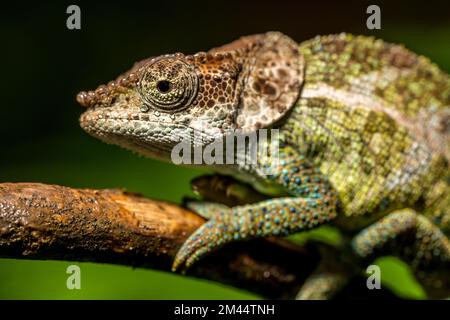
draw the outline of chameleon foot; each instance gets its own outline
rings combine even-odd
[[[216,204],[214,204],[199,202],[191,202],[188,207],[209,220],[191,235],[181,247],[176,256],[172,267],[172,271],[185,270],[202,257],[210,252],[215,248],[219,247],[230,240],[228,232],[229,216],[232,210],[222,205],[213,206]],[[223,208],[217,211],[216,210],[219,206]],[[208,212],[208,208],[213,209],[212,211]]]
[[[395,211],[373,224],[357,234],[352,241],[352,246],[356,254],[367,261],[370,261],[379,256],[394,255],[408,263],[412,268],[418,280],[422,285],[430,298],[446,298],[450,293],[449,289],[450,285],[450,242],[446,235],[427,218],[418,214],[413,209],[404,209]]]

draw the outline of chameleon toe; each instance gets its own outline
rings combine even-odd
[[[184,243],[177,253],[172,267],[172,271],[185,270],[191,267],[196,262],[212,251],[222,246],[226,241],[232,239],[224,233],[228,229],[224,222],[229,215],[229,211],[228,207],[227,210],[223,210],[219,212],[215,212],[211,219],[194,232]]]

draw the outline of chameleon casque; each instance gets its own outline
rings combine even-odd
[[[260,237],[283,236],[329,224],[335,225],[349,236],[348,248],[361,261],[370,261],[381,255],[395,255],[408,262],[430,297],[444,297],[450,295],[450,104],[450,77],[426,58],[415,54],[401,46],[370,37],[344,34],[321,36],[298,44],[287,36],[277,32],[243,37],[227,45],[193,55],[175,54],[164,55],[139,62],[132,69],[115,80],[92,91],[79,93],[76,100],[88,109],[80,118],[81,127],[92,135],[108,143],[116,144],[153,158],[170,161],[171,149],[184,138],[200,133],[204,145],[221,138],[231,131],[253,132],[262,128],[279,128],[279,161],[273,164],[268,157],[258,158],[254,165],[210,165],[216,172],[233,176],[239,181],[251,184],[256,193],[265,195],[258,200],[231,207],[209,202],[199,202],[191,207],[210,219],[188,239],[179,251],[173,265],[173,270],[184,270],[208,253],[231,241]],[[342,278],[331,271],[319,270],[305,283],[298,298],[328,298],[341,286]],[[263,167],[269,170],[268,176],[260,174]]]

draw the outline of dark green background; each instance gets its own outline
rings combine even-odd
[[[149,1],[144,2],[126,1],[116,4],[105,2],[86,3],[62,1],[54,4],[23,4],[14,6],[2,4],[0,27],[2,74],[0,78],[0,151],[0,182],[42,182],[76,187],[105,188],[119,187],[142,193],[150,197],[179,202],[182,196],[189,193],[189,180],[200,172],[144,159],[114,146],[108,146],[88,136],[78,127],[78,118],[83,110],[75,102],[75,94],[81,90],[94,88],[113,79],[136,61],[150,56],[177,51],[191,53],[229,42],[242,35],[274,30],[282,31],[300,42],[318,34],[337,33],[343,31],[377,36],[393,42],[401,42],[414,51],[428,56],[445,70],[450,71],[450,10],[445,1],[378,2],[382,11],[382,30],[372,31],[365,28],[367,2],[357,1],[210,1]],[[162,299],[181,298],[258,298],[251,294],[205,281],[193,280],[161,272],[106,265],[80,263],[82,275],[82,289],[70,291],[65,287],[67,262],[0,260],[0,298],[72,298],[158,298]],[[406,265],[392,258],[385,258],[380,261],[383,283],[404,296],[418,298],[423,297],[423,291],[412,278]],[[82,12],[82,29],[76,32],[66,29],[66,7],[71,4],[79,4]]]

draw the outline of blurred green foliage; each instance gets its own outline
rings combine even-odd
[[[193,4],[186,2],[127,2],[126,8],[105,2],[80,4],[82,11],[82,31],[68,31],[65,27],[65,9],[71,3],[63,1],[57,4],[20,5],[2,8],[0,23],[0,34],[6,47],[2,50],[3,76],[0,80],[2,91],[0,106],[0,148],[0,181],[50,183],[82,188],[123,188],[155,198],[179,202],[181,197],[190,193],[189,182],[191,178],[206,171],[192,170],[145,159],[117,147],[104,144],[86,135],[78,126],[77,119],[82,110],[74,101],[74,95],[80,90],[93,88],[112,79],[125,70],[135,61],[153,55],[175,51],[195,52],[225,43],[242,35],[272,30],[284,31],[298,41],[320,34],[333,33],[344,31],[377,36],[393,42],[402,42],[414,51],[426,55],[446,70],[450,70],[450,23],[448,7],[436,2],[411,1],[404,5],[381,2],[382,18],[382,30],[372,31],[365,29],[367,3],[351,1],[345,4],[331,1],[299,2],[261,1],[256,8],[252,2],[241,2],[230,6],[228,1],[200,2]],[[81,268],[81,290],[67,290],[66,285],[68,262],[12,260],[0,259],[0,299],[11,299],[244,299],[259,298],[252,294],[217,284],[156,271],[87,263],[77,263]],[[377,261],[382,269],[382,283],[404,297],[424,298],[423,291],[413,278],[406,264],[387,256]],[[306,236],[333,242],[337,234],[329,227],[310,232]],[[306,235],[293,238],[299,242]]]

